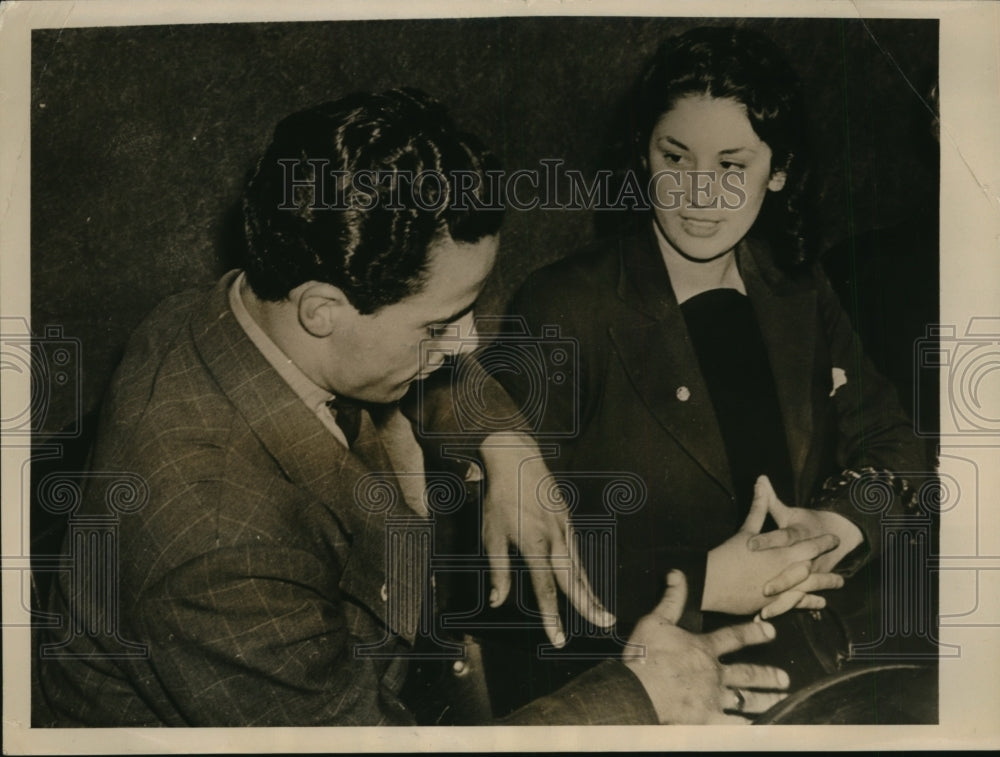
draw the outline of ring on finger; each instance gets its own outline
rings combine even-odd
[[[743,712],[746,704],[746,697],[742,690],[738,688],[732,688],[733,691],[736,697],[736,704],[733,709],[738,712]]]

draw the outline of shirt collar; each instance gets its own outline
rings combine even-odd
[[[247,310],[239,290],[245,278],[245,273],[241,272],[234,281],[229,290],[229,305],[236,319],[251,341],[275,370],[309,408],[316,412],[335,396],[316,384],[298,368],[260,327]]]

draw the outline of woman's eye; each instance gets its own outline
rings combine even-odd
[[[448,330],[448,324],[433,324],[427,327],[426,332],[430,338],[437,339],[447,336]]]
[[[664,152],[663,155],[664,160],[669,163],[678,164],[682,161],[682,156],[676,153]]]
[[[729,171],[740,171],[745,169],[745,165],[729,161],[722,161],[720,164],[723,169]]]

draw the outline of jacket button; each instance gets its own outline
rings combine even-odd
[[[387,585],[383,584],[380,591],[380,595],[383,602],[387,602],[388,598],[388,592]]]
[[[465,661],[461,660],[454,661],[452,668],[453,674],[457,676],[461,676],[465,675],[468,671],[468,667]]]
[[[682,402],[685,402],[689,400],[691,394],[689,389],[685,386],[679,386],[676,391],[676,398]]]

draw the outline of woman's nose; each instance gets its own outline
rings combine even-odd
[[[710,209],[718,207],[720,178],[714,169],[689,171],[685,177],[688,206],[692,208]]]

